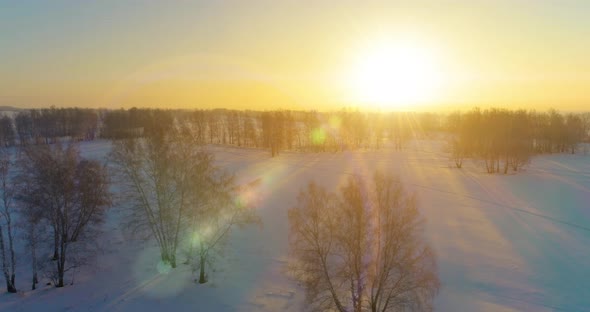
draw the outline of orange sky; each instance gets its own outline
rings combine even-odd
[[[448,109],[493,106],[545,109],[552,107],[562,110],[590,110],[590,3],[583,1],[433,1],[383,1],[355,2],[329,1],[184,1],[175,3],[102,1],[95,3],[71,1],[33,2],[0,2],[0,104],[22,107],[69,106],[118,108],[123,107],[211,108],[218,107],[263,109],[282,108],[307,109],[338,109],[342,107],[409,109]],[[435,58],[441,81],[439,90],[422,103],[398,103],[393,106],[365,103],[356,96],[355,86],[350,84],[356,74],[353,66],[376,45],[399,38],[419,42],[421,49]]]

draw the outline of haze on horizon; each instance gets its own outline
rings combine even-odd
[[[23,107],[71,106],[116,108],[125,107],[270,109],[338,109],[342,107],[377,109],[450,109],[493,106],[534,109],[587,110],[590,106],[590,1],[372,1],[363,3],[332,1],[313,2],[291,1],[180,1],[173,4],[161,1],[53,1],[49,2],[0,0],[0,105]]]

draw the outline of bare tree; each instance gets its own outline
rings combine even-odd
[[[522,110],[513,111],[492,108],[483,111],[477,108],[464,114],[455,113],[448,117],[448,129],[451,133],[451,154],[457,167],[461,168],[463,159],[467,157],[476,157],[482,160],[488,173],[499,173],[503,164],[503,173],[507,174],[510,167],[515,171],[529,163],[533,153],[533,133],[534,115]]]
[[[43,211],[34,205],[28,205],[24,204],[19,207],[19,215],[21,219],[20,225],[22,236],[30,253],[31,261],[32,284],[31,289],[35,290],[36,286],[39,282],[38,275],[39,269],[39,265],[37,253],[44,241],[44,239],[47,234],[45,221],[43,218]]]
[[[174,129],[164,133],[148,137],[142,140],[125,140],[115,142],[111,157],[120,169],[121,174],[129,189],[127,193],[133,203],[128,227],[137,233],[146,230],[154,237],[160,249],[162,261],[176,268],[176,254],[188,212],[191,207],[192,187],[206,179],[208,170],[212,167],[212,156],[202,150],[195,140],[198,136],[191,136],[192,132],[184,132]]]
[[[198,251],[200,271],[200,283],[206,282],[205,265],[211,253],[228,234],[233,225],[240,224],[246,221],[248,215],[243,207],[235,203],[236,193],[239,189],[235,187],[233,177],[225,173],[215,166],[213,156],[198,145],[198,134],[193,133],[190,128],[185,127],[140,140],[116,141],[111,156],[118,166],[129,188],[127,194],[133,203],[128,227],[136,232],[147,230],[156,241],[160,249],[162,261],[173,268],[177,266],[176,253],[183,242],[181,237],[191,237],[188,241],[188,256],[191,260]]]
[[[324,189],[311,182],[308,186],[306,191],[301,191],[298,197],[298,206],[289,210],[291,249],[296,258],[292,268],[297,278],[301,280],[306,290],[307,302],[317,311],[333,309],[344,312],[346,303],[342,302],[339,295],[341,291],[338,282],[339,269],[331,263],[336,256],[337,242],[337,229],[338,225],[332,215],[338,208],[337,199],[334,194],[329,193]]]
[[[417,208],[415,197],[406,194],[400,182],[390,176],[376,174],[370,186],[359,178],[350,178],[338,196],[312,183],[298,196],[298,206],[289,210],[289,218],[291,225],[291,250],[295,260],[291,268],[305,287],[310,309],[318,311],[330,310],[345,311],[393,311],[402,310],[419,311],[432,310],[432,301],[439,288],[435,257],[422,236],[422,219]]]
[[[206,120],[206,112],[202,110],[196,110],[190,115],[190,119],[195,133],[196,140],[199,144],[203,144],[206,140],[206,125],[207,127]]]
[[[271,112],[264,112],[260,114],[260,123],[262,128],[262,132],[263,146],[270,148],[271,152],[271,157],[279,156],[280,150],[285,146],[285,116],[284,112],[280,111],[275,111]]]
[[[25,111],[21,111],[14,117],[16,129],[20,145],[27,145],[33,137],[34,130],[33,129],[33,121],[30,112]]]
[[[182,185],[186,171],[179,171],[178,162],[175,158],[176,150],[171,141],[163,135],[151,136],[141,140],[132,139],[115,142],[111,156],[119,168],[129,189],[127,193],[133,203],[130,219],[130,227],[135,232],[148,229],[159,245],[161,254],[161,260],[174,268],[176,264],[176,252],[179,239],[181,223],[186,212],[187,201],[185,197],[187,190],[186,185]]]
[[[26,148],[20,164],[21,174],[20,178],[23,183],[22,192],[19,197],[25,205],[44,211],[43,216],[53,232],[56,261],[56,268],[54,272],[56,287],[63,287],[65,273],[83,264],[86,256],[76,251],[83,251],[85,245],[94,239],[98,230],[97,226],[102,223],[106,209],[110,204],[109,182],[106,167],[95,161],[82,159],[75,144],[71,144],[65,147],[57,143],[53,145],[44,145]]]
[[[252,207],[254,199],[250,197],[252,189],[260,182],[256,181],[240,187],[235,186],[233,176],[227,174],[212,166],[212,169],[206,180],[199,183],[199,187],[193,189],[200,191],[193,192],[192,207],[189,213],[191,221],[190,229],[191,237],[189,244],[189,257],[194,257],[196,252],[195,270],[198,266],[199,274],[198,283],[202,284],[207,282],[206,269],[207,263],[213,262],[215,254],[222,246],[234,226],[240,226],[260,221],[254,213]]]
[[[396,150],[402,150],[410,138],[412,129],[409,120],[409,113],[392,113],[390,117],[390,127],[389,132],[390,136],[394,142],[394,146]]]
[[[11,165],[10,155],[3,149],[0,152],[0,198],[2,206],[2,210],[0,210],[0,251],[2,263],[2,268],[5,279],[8,293],[16,293],[15,276],[16,262],[14,246],[14,234],[12,220],[12,214],[14,207],[14,185],[10,178],[9,173]],[[4,234],[6,230],[8,244],[5,243]]]
[[[244,122],[244,144],[245,146],[249,146],[258,147],[259,143],[257,132],[256,119],[254,119],[250,114],[246,114],[243,116]]]
[[[217,113],[216,111],[207,111],[206,120],[208,130],[209,138],[209,143],[213,145],[214,139],[215,138],[217,138],[217,143],[221,143],[220,133],[221,131],[218,118]]]
[[[0,145],[5,146],[3,147],[11,146],[15,145],[16,136],[13,119],[11,117],[4,115],[0,115]]]

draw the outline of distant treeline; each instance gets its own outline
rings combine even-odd
[[[0,144],[3,146],[12,146],[18,144],[23,145],[47,143],[52,143],[59,138],[68,137],[74,140],[92,140],[97,136],[98,126],[98,111],[92,109],[70,108],[53,108],[24,110],[17,112],[12,118],[6,115],[0,116]]]
[[[457,167],[461,168],[464,158],[473,158],[483,160],[488,173],[501,172],[507,173],[510,167],[515,171],[528,163],[533,155],[543,153],[575,153],[580,142],[588,140],[590,128],[590,113],[576,114],[571,113],[564,115],[554,110],[544,113],[532,111],[498,109],[494,108],[483,110],[477,108],[465,113],[454,113],[447,117],[447,127],[452,136],[452,154]]]
[[[145,136],[160,131],[164,131],[173,126],[186,127],[195,136],[195,140],[203,144],[217,144],[270,149],[272,157],[284,150],[291,150],[321,152],[332,152],[355,149],[381,148],[385,140],[391,139],[395,142],[396,148],[401,149],[410,137],[430,135],[442,129],[441,116],[430,113],[365,113],[357,111],[347,110],[336,112],[294,111],[285,110],[277,111],[243,111],[220,109],[212,110],[174,111],[132,109],[107,111],[103,120],[102,137],[116,139]]]
[[[387,142],[392,142],[395,149],[402,149],[409,139],[430,137],[442,133],[447,133],[451,139],[452,154],[459,168],[464,158],[475,158],[485,160],[489,172],[507,171],[511,166],[515,171],[537,153],[569,152],[574,153],[579,142],[587,140],[590,129],[590,114],[562,114],[554,110],[543,112],[497,109],[474,109],[470,112],[446,114],[403,112],[381,113],[369,113],[352,110],[329,112],[283,110],[275,111],[230,110],[226,109],[200,110],[121,109],[117,110],[103,110],[53,107],[46,109],[34,109],[21,111],[12,116],[0,116],[0,144],[5,146],[50,143],[60,138],[68,138],[72,140],[91,140],[95,138],[116,139],[143,137],[165,132],[174,127],[185,128],[200,144],[215,144],[268,149],[273,157],[284,150],[316,152],[331,152],[362,149],[379,149]]]

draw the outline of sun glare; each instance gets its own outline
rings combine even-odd
[[[412,43],[414,42],[400,42],[375,45],[367,51],[361,54],[354,69],[351,87],[355,90],[357,99],[363,104],[382,109],[406,109],[435,100],[441,86],[442,78],[434,50]]]

